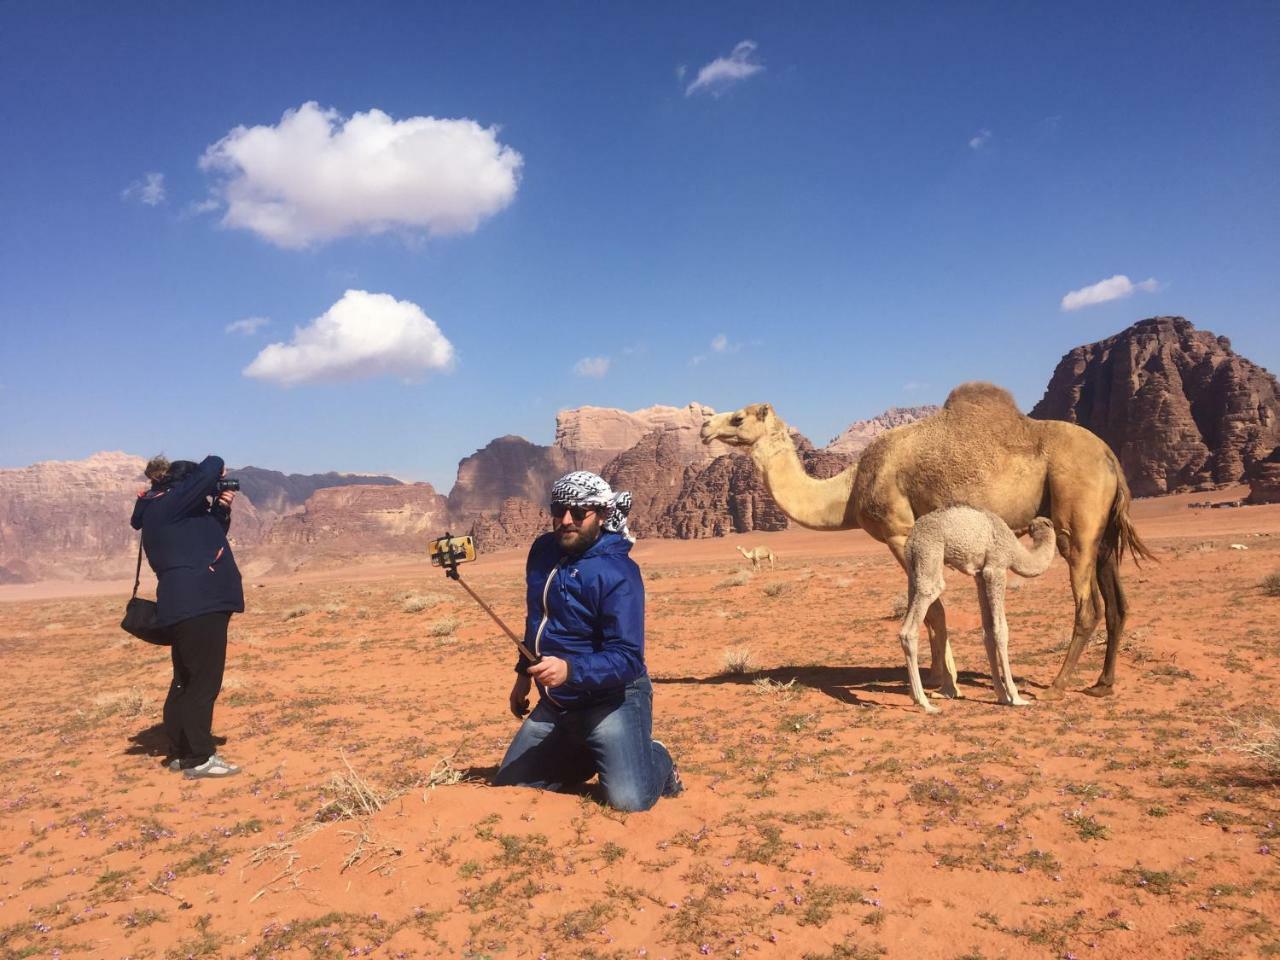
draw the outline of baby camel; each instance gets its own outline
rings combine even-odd
[[[918,669],[918,631],[928,608],[945,591],[943,565],[974,576],[977,585],[984,632],[984,640],[998,701],[1007,705],[1026,705],[1016,689],[1007,654],[1008,631],[1004,608],[1006,574],[1009,569],[1023,577],[1038,577],[1051,565],[1055,547],[1054,525],[1048,518],[1036,517],[1029,526],[1033,547],[1028,551],[1001,518],[988,511],[965,506],[954,506],[926,514],[916,520],[904,547],[909,582],[908,608],[899,636],[905,655],[913,699],[929,714],[940,712],[925,697]]]
[[[767,559],[771,570],[774,569],[775,555],[770,549],[764,546],[757,546],[749,551],[738,545],[737,550],[745,557],[751,561],[753,569],[758,568],[762,560]]]

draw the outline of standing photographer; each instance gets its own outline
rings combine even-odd
[[[159,455],[149,462],[145,471],[152,487],[140,494],[131,519],[132,528],[141,530],[143,548],[157,579],[157,626],[167,629],[172,640],[173,679],[163,710],[163,723],[171,743],[170,770],[182,770],[187,778],[225,777],[240,770],[217,755],[211,730],[214,705],[221,689],[226,659],[228,625],[232,613],[244,611],[241,578],[226,537],[235,490],[219,488],[225,469],[222,459],[211,455],[198,464],[190,461],[171,462]]]

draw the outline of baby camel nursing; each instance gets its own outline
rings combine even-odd
[[[1009,569],[1023,577],[1037,577],[1049,567],[1056,548],[1053,521],[1037,516],[1029,526],[1033,549],[1026,549],[1001,518],[988,511],[965,506],[954,506],[929,513],[916,520],[904,547],[909,582],[908,607],[899,636],[904,651],[913,699],[928,713],[940,712],[925,697],[918,669],[918,631],[928,608],[945,590],[943,565],[974,576],[977,585],[986,647],[998,702],[1009,705],[1025,705],[1015,686],[1007,651],[1008,633],[1004,607],[1006,573]]]

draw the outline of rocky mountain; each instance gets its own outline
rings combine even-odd
[[[1134,495],[1151,495],[1239,482],[1256,463],[1267,458],[1280,442],[1280,387],[1272,374],[1234,352],[1228,339],[1197,329],[1183,317],[1156,317],[1143,320],[1112,337],[1073,349],[1058,363],[1043,397],[1029,415],[1041,419],[1060,419],[1080,424],[1102,437],[1116,452]]]
[[[45,579],[110,579],[132,574],[139,535],[128,526],[136,495],[149,486],[143,475],[146,459],[119,452],[100,452],[80,461],[45,461],[21,468],[0,470],[0,582],[23,582]],[[261,538],[262,522],[251,501],[237,500],[232,543],[252,543]]]
[[[562,411],[557,416],[555,438],[551,446],[538,445],[518,436],[500,437],[460,462],[449,505],[456,517],[494,516],[510,497],[540,503],[556,478],[577,469],[599,472],[611,459],[631,449],[655,429],[667,434],[664,449],[685,463],[705,463],[728,450],[722,444],[702,445],[698,435],[704,419],[714,411],[696,402],[683,407],[655,406],[633,412],[588,406]]]
[[[1254,463],[1246,477],[1250,487],[1248,502],[1253,504],[1280,503],[1280,446],[1276,446],[1267,457]]]
[[[941,407],[935,404],[930,404],[903,408],[891,407],[877,417],[854,422],[824,448],[829,452],[844,456],[857,456],[876,437],[888,430],[923,419],[939,411]]]
[[[787,529],[790,521],[768,492],[758,469],[747,454],[735,453],[716,458],[706,469],[686,471],[681,489],[653,525],[653,536],[687,539],[723,536],[727,534]],[[856,456],[834,453],[829,448],[816,450],[807,439],[793,431],[797,452],[807,472],[820,479],[833,476],[857,460]]]
[[[228,476],[239,479],[242,493],[249,498],[260,512],[281,515],[298,511],[310,496],[318,490],[336,486],[363,485],[398,485],[402,482],[389,476],[344,474],[333,472],[312,475],[292,474],[250,466],[228,469]]]
[[[349,554],[376,553],[424,553],[428,540],[442,534],[450,523],[448,500],[427,483],[394,485],[356,485],[324,488],[316,491],[307,500],[302,511],[282,517],[274,524],[264,540],[267,545],[323,550],[327,552]]]
[[[537,536],[551,529],[551,520],[546,508],[527,500],[516,498],[507,498],[495,516],[483,515],[474,520],[469,530],[478,550],[487,552],[510,548],[522,547],[527,548]]]

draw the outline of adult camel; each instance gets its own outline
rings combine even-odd
[[[1102,697],[1114,693],[1115,665],[1128,607],[1119,576],[1119,563],[1126,548],[1137,558],[1151,558],[1129,519],[1130,493],[1116,457],[1100,438],[1080,426],[1060,421],[1036,421],[1021,414],[1008,391],[988,383],[973,382],[956,386],[937,415],[889,431],[872,441],[856,464],[830,479],[816,479],[806,474],[787,426],[766,402],[706,419],[700,437],[748,449],[774,499],[792,520],[814,530],[862,529],[887,546],[905,570],[905,542],[917,517],[950,505],[966,505],[994,512],[1016,532],[1025,532],[1036,515],[1052,518],[1058,550],[1068,563],[1075,608],[1072,638],[1059,674],[1038,698],[1059,700],[1100,617],[1106,616],[1107,642],[1102,674],[1087,694]],[[925,615],[932,657],[932,683],[947,697],[959,696],[942,601],[936,600]]]

